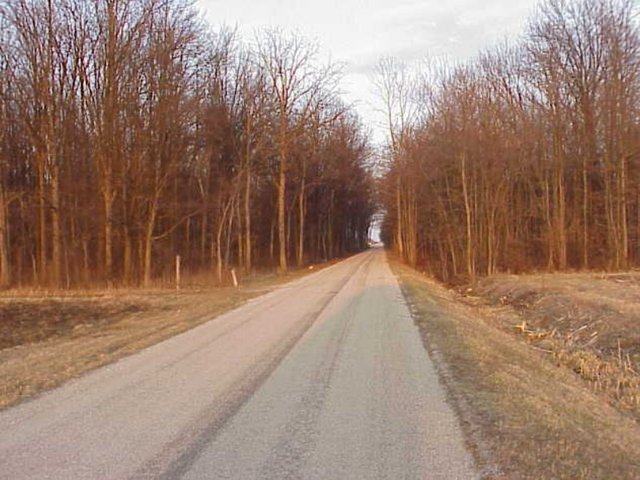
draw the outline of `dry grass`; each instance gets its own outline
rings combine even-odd
[[[512,276],[496,276],[482,281],[466,300],[495,312],[496,324],[506,331],[512,330],[533,346],[549,353],[558,364],[565,366],[579,375],[590,384],[593,390],[604,395],[617,407],[630,412],[640,419],[640,274],[555,274]]]
[[[127,316],[149,309],[149,304],[142,299],[127,298],[107,298],[99,299],[82,298],[66,299],[62,298],[54,299],[43,298],[39,299],[24,299],[0,300],[0,350],[20,345],[41,342],[55,336],[67,336],[84,329],[97,328],[119,321]]]
[[[324,267],[320,265],[310,269],[299,269],[284,276],[264,275],[244,280],[239,288],[207,288],[195,284],[178,292],[170,289],[128,290],[123,289],[72,291],[50,291],[27,289],[4,291],[0,297],[0,409],[13,405],[59,385],[88,371],[119,359],[201,324],[255,296],[265,293],[282,284]]]
[[[586,388],[585,383],[568,369],[556,367],[550,356],[523,343],[510,332],[497,328],[493,312],[480,307],[463,304],[461,296],[395,261],[393,267],[401,282],[406,296],[411,304],[425,343],[436,362],[452,403],[458,411],[472,451],[486,478],[543,479],[640,479],[640,428],[634,419],[612,407],[599,395]]]

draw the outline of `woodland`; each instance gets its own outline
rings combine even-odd
[[[249,274],[263,268],[280,271],[349,254],[366,247],[373,215],[382,213],[382,239],[408,263],[452,284],[499,272],[590,270],[624,271],[640,265],[640,34],[634,0],[543,0],[516,41],[506,41],[466,62],[423,61],[416,68],[387,57],[379,62],[374,79],[388,123],[389,144],[378,149],[352,107],[339,98],[340,66],[321,62],[318,46],[299,36],[277,30],[259,30],[251,41],[241,40],[233,30],[208,26],[189,0],[0,0],[0,286],[71,287],[86,285],[148,285],[171,274],[178,255],[187,273],[207,273],[220,284],[232,267]]]
[[[626,270],[640,265],[640,40],[636,4],[631,0],[548,0],[541,3],[516,41],[504,42],[466,63],[427,62],[414,69],[388,58],[378,64],[376,83],[388,116],[391,141],[387,150],[388,169],[380,184],[385,213],[383,237],[409,264],[427,269],[442,280],[452,283],[474,281],[478,276],[504,272],[586,270]]]
[[[171,274],[177,254],[186,272],[205,272],[221,283],[232,266],[249,274],[259,268],[280,270],[345,255],[366,247],[370,218],[376,209],[369,163],[372,151],[367,134],[352,108],[341,102],[337,86],[341,74],[339,66],[319,61],[318,46],[296,35],[277,30],[260,30],[252,41],[241,41],[233,30],[206,25],[190,0],[0,0],[0,286],[52,287],[148,285]]]

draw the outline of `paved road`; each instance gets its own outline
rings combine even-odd
[[[478,478],[454,417],[382,250],[372,250],[290,284],[192,330],[83,377],[40,398],[0,413],[0,479],[125,479],[130,478],[241,479],[461,479]]]

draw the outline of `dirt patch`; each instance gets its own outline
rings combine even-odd
[[[485,478],[540,479],[633,479],[640,478],[640,426],[631,416],[613,407],[569,369],[559,368],[550,355],[524,343],[510,331],[504,331],[494,316],[494,308],[513,309],[505,306],[487,308],[483,306],[464,304],[461,295],[394,261],[393,268],[400,281],[426,345],[438,367],[441,378],[458,413],[470,447]],[[527,302],[536,301],[534,296],[524,293],[517,298]]]
[[[254,297],[268,292],[277,286],[323,268],[329,264],[324,264],[291,272],[285,276],[263,275],[243,281],[240,288],[187,288],[177,292],[171,289],[54,292],[15,291],[3,292],[0,296],[0,409],[9,407],[81,375],[90,370],[112,362],[208,321]]]
[[[60,336],[69,335],[78,330],[102,327],[118,321],[131,314],[140,312],[149,308],[147,304],[142,302],[134,303],[125,299],[121,301],[110,299],[75,299],[50,300],[44,299],[32,299],[14,300],[0,299],[0,350],[14,346],[43,341],[53,336]]]

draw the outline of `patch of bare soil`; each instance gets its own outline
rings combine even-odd
[[[0,350],[24,344],[40,342],[54,336],[63,336],[72,334],[74,330],[100,327],[116,322],[126,316],[146,310],[149,306],[142,302],[133,302],[125,298],[121,300],[115,299],[99,299],[76,298],[71,300],[63,299],[32,299],[0,300]]]
[[[523,333],[516,333],[514,308],[506,305],[490,306],[484,298],[468,298],[445,288],[421,274],[394,261],[393,268],[400,281],[426,345],[439,370],[441,381],[445,384],[452,404],[458,412],[471,450],[485,478],[538,479],[640,479],[640,426],[632,415],[615,407],[571,370],[559,367],[553,356],[537,345],[523,342]],[[528,304],[537,299],[533,294],[524,292],[516,297]],[[496,299],[506,295],[496,290]]]
[[[534,347],[548,353],[556,363],[569,368],[589,383],[592,388],[606,397],[615,406],[631,413],[640,421],[640,273],[622,274],[551,274],[512,276],[496,276],[481,281],[466,300],[484,306],[492,315],[498,327],[514,333]]]
[[[192,287],[178,292],[169,289],[55,292],[15,291],[3,292],[0,296],[0,409],[6,408],[57,386],[90,370],[112,362],[208,321],[253,297],[263,294],[282,284],[323,268],[326,264],[295,271],[283,276],[264,275],[243,281],[240,288],[212,288]]]

